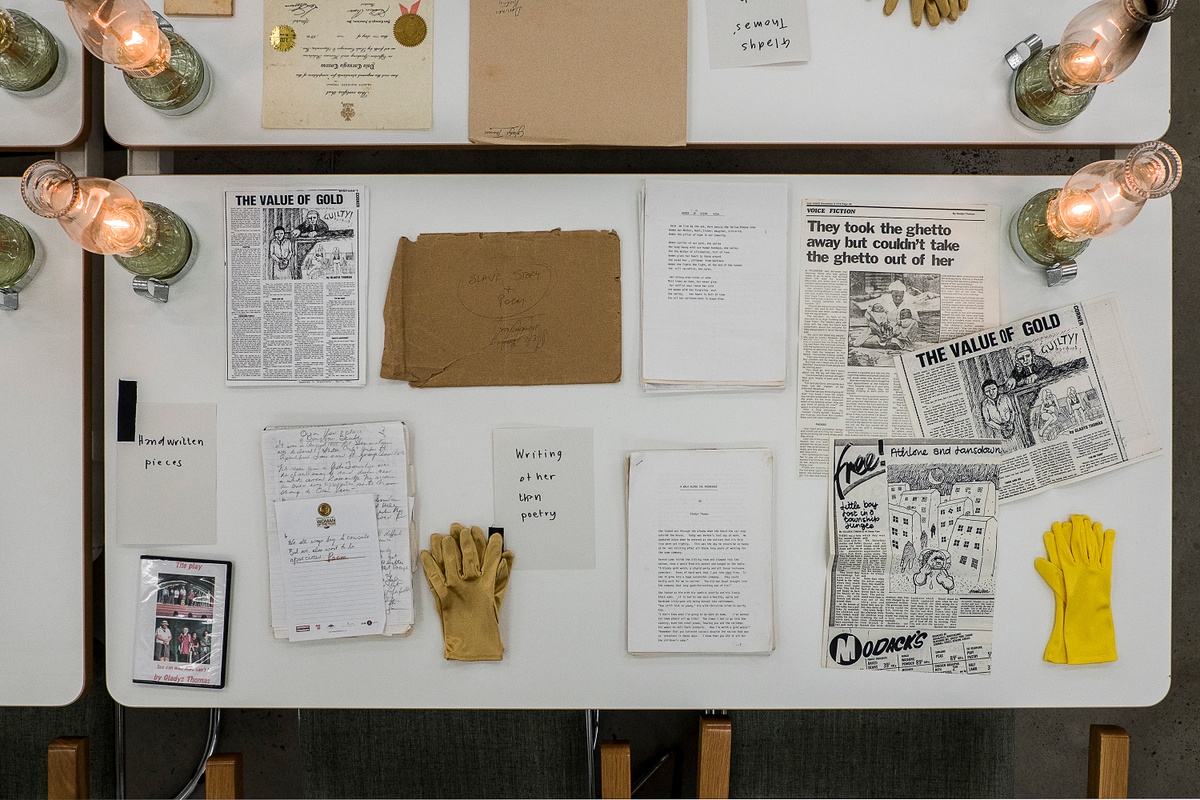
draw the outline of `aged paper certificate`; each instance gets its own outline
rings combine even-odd
[[[413,4],[367,0],[265,0],[263,39],[263,98],[262,127],[269,129],[428,129],[432,127],[433,15],[434,0],[414,0]]]

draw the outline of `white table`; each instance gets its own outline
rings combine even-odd
[[[4,354],[0,387],[0,411],[5,423],[0,439],[0,536],[5,550],[0,575],[0,705],[66,705],[79,697],[90,677],[90,598],[91,544],[85,528],[86,515],[84,471],[87,461],[84,392],[84,278],[81,251],[53,221],[34,216],[20,201],[18,178],[1,178],[0,211],[30,228],[47,257],[39,275],[20,295],[20,309],[14,312],[0,311],[0,344]]]
[[[1170,681],[1171,473],[1171,202],[1154,201],[1124,235],[1094,243],[1075,282],[1052,291],[1008,251],[1001,253],[1002,315],[1011,318],[1119,290],[1165,450],[1163,456],[1003,507],[992,676],[845,673],[820,668],[826,549],[826,482],[794,478],[796,373],[793,359],[785,393],[649,397],[639,388],[638,176],[506,176],[210,177],[160,176],[125,179],[141,199],[167,204],[192,224],[202,248],[198,261],[163,307],[134,296],[126,274],[111,264],[106,271],[106,441],[113,442],[117,379],[137,379],[141,401],[218,403],[218,544],[207,546],[151,549],[116,545],[112,448],[108,449],[107,649],[109,690],[119,703],[135,706],[515,707],[620,708],[1102,706],[1154,704],[1165,695]],[[226,388],[224,378],[225,351],[222,192],[228,188],[316,186],[366,184],[372,208],[368,313],[368,365],[376,376],[382,348],[382,309],[396,240],[426,232],[613,228],[622,240],[623,378],[620,384],[516,388],[418,389],[372,376],[366,388]],[[418,491],[416,520],[424,538],[456,521],[488,525],[492,511],[491,431],[498,426],[581,426],[595,429],[596,569],[580,571],[516,571],[500,617],[507,654],[501,663],[467,664],[443,661],[439,623],[423,574],[414,577],[417,624],[409,639],[289,643],[270,636],[260,432],[266,426],[366,421],[401,418],[411,426]],[[703,446],[770,446],[776,454],[777,523],[775,573],[777,650],[768,657],[634,657],[627,654],[624,455],[633,449]],[[228,686],[222,691],[136,685],[130,681],[138,556],[158,552],[234,561]],[[1040,660],[1052,619],[1052,596],[1032,567],[1048,522],[1083,510],[1121,532],[1113,595],[1120,661],[1100,667],[1053,667]],[[794,220],[804,197],[884,202],[1003,203],[1006,216],[1038,190],[1063,183],[1064,177],[749,177],[790,182]],[[802,238],[792,224],[790,296],[796,297]],[[795,304],[788,351],[795,357]]]
[[[0,149],[58,149],[74,142],[85,132],[86,81],[85,52],[63,8],[57,3],[26,0],[17,0],[7,8],[24,11],[35,18],[55,35],[64,48],[66,57],[66,72],[58,86],[42,97],[29,97],[0,90],[0,118],[6,122],[0,126]]]
[[[1057,43],[1068,21],[1086,3],[1047,3],[1042,0],[1008,0],[974,4],[957,23],[913,30],[904,8],[884,19],[880,2],[808,0],[813,56],[810,64],[719,70],[709,70],[705,0],[690,0],[688,141],[692,143],[1048,144],[1133,143],[1161,137],[1170,122],[1170,61],[1169,22],[1156,26],[1136,64],[1112,85],[1102,88],[1085,114],[1056,133],[1038,133],[1019,124],[1008,111],[1010,70],[1002,59],[1010,47],[1031,33],[1039,33],[1049,46]],[[318,147],[456,144],[467,143],[468,21],[466,0],[438,3],[434,28],[434,127],[427,131],[339,131],[267,130],[261,129],[263,0],[237,0],[234,18],[176,18],[176,29],[204,55],[213,73],[212,93],[202,108],[185,117],[165,117],[145,106],[128,91],[116,69],[105,68],[106,124],[111,137],[129,147],[313,146]],[[160,10],[163,0],[150,0]]]

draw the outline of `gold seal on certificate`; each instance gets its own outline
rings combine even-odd
[[[420,44],[425,40],[427,33],[427,26],[425,20],[416,13],[422,0],[416,0],[411,7],[406,9],[403,4],[398,4],[401,11],[401,15],[394,24],[393,32],[396,40],[402,45],[408,47],[414,47]]]
[[[278,25],[271,30],[270,37],[270,42],[273,49],[282,52],[290,51],[294,46],[296,42],[296,32],[291,26],[285,25]]]

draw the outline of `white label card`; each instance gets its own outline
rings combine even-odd
[[[710,65],[712,69],[761,65],[805,63],[810,60],[810,49],[806,0],[707,0],[707,17]]]
[[[505,547],[514,551],[514,569],[593,569],[595,565],[593,434],[592,429],[541,428],[493,430],[495,524],[504,528]]]
[[[122,544],[212,544],[217,542],[216,512],[217,508],[216,484],[217,408],[215,404],[143,403],[137,403],[136,432],[132,442],[117,442],[116,503],[117,540]]]

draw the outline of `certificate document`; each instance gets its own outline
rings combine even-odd
[[[365,129],[372,130],[427,129],[432,128],[433,0],[415,0],[411,4],[370,0],[265,0],[263,39],[263,129]]]

